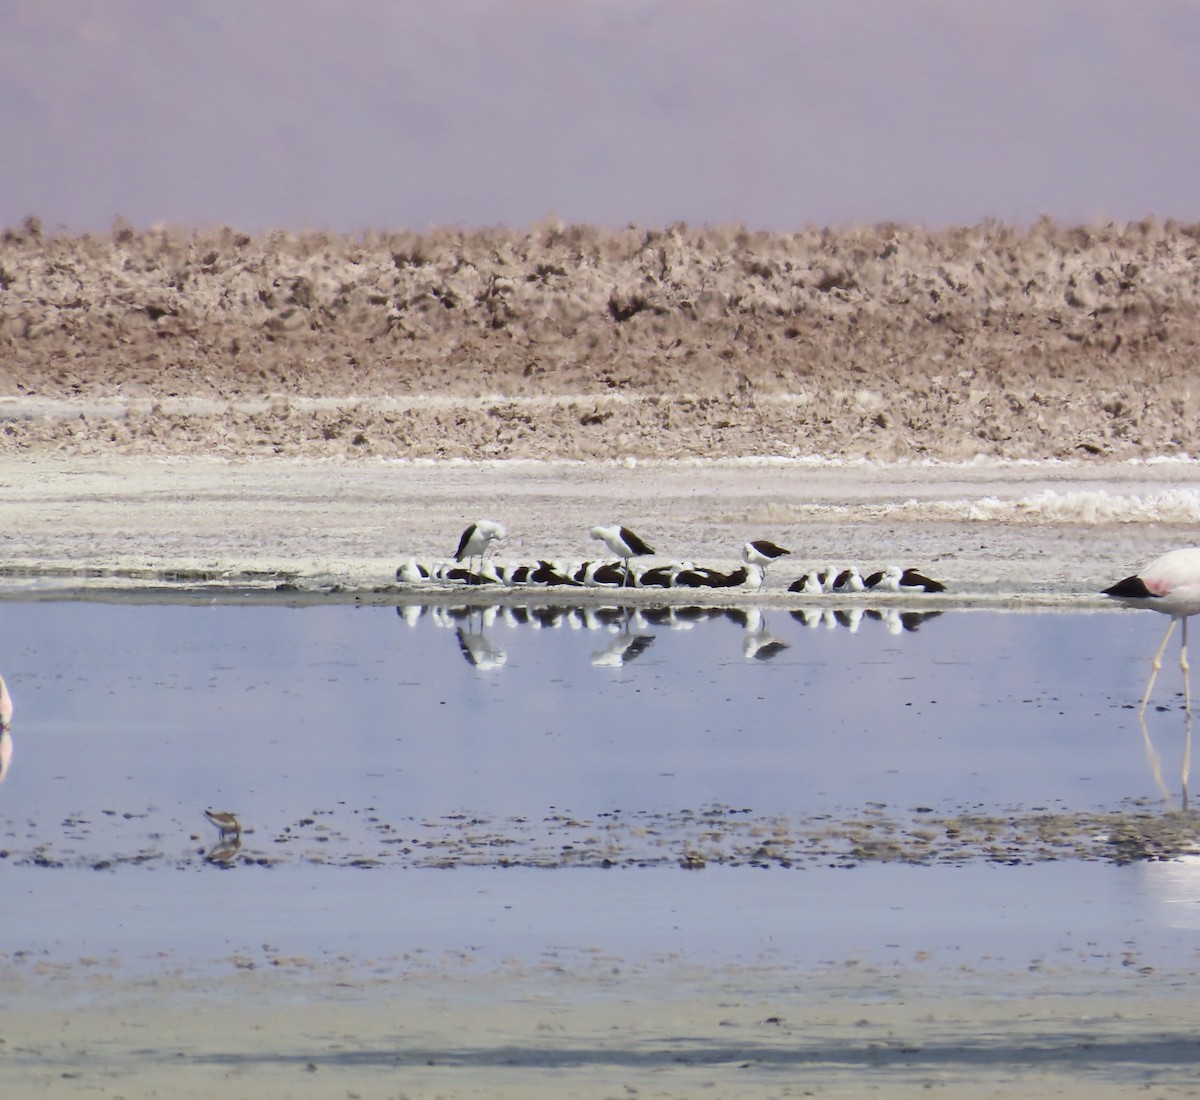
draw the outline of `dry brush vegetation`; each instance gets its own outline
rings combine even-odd
[[[891,459],[931,457],[1121,458],[1200,451],[1194,376],[1200,327],[1200,227],[1168,223],[1066,227],[1044,220],[1023,231],[998,223],[935,231],[899,225],[770,233],[725,227],[608,230],[547,222],[527,232],[501,228],[337,235],[115,228],[106,235],[49,235],[33,218],[0,238],[0,391],[13,410],[0,428],[0,451],[197,451],[322,455],[595,457],[768,454]]]

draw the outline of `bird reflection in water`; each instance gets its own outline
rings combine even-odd
[[[941,615],[942,611],[903,611],[893,608],[882,609],[853,607],[849,608],[801,608],[789,612],[792,618],[811,628],[823,625],[829,628],[843,627],[855,634],[864,619],[880,622],[891,635],[896,636],[906,633],[915,633],[925,623]]]
[[[734,608],[727,611],[727,618],[743,627],[743,654],[746,659],[763,662],[771,660],[789,648],[790,644],[779,639],[769,632],[764,614],[757,608]]]
[[[4,678],[0,675],[0,783],[7,776],[12,758],[13,744],[10,730],[14,709],[13,702]]]
[[[506,663],[507,657],[505,650],[484,635],[482,623],[479,630],[471,630],[460,625],[456,629],[459,648],[465,660],[472,666],[481,670],[490,670],[500,668]]]
[[[624,608],[624,618],[618,633],[607,646],[593,653],[591,663],[594,667],[613,668],[620,668],[639,657],[655,641],[655,635],[647,632],[649,625],[639,612],[631,612],[629,608]]]
[[[591,664],[596,667],[621,667],[641,656],[663,630],[689,630],[707,622],[728,620],[742,628],[742,649],[745,659],[760,662],[771,661],[796,644],[771,632],[762,609],[755,606],[684,604],[651,604],[644,606],[508,602],[500,604],[400,604],[395,613],[410,627],[415,627],[427,614],[433,625],[454,630],[462,657],[474,668],[485,671],[499,669],[507,663],[507,653],[489,634],[497,622],[511,629],[593,631],[607,631],[617,636],[591,656]],[[789,617],[810,628],[844,629],[855,634],[864,622],[881,624],[893,637],[913,633],[944,612],[939,610],[923,611],[890,607],[864,607],[857,601],[840,606],[802,607],[790,610]]]
[[[1153,741],[1144,713],[1139,712],[1138,719],[1148,763],[1155,783],[1164,801],[1168,807],[1172,806],[1174,800],[1163,774],[1161,757]],[[1185,812],[1189,809],[1189,778],[1193,720],[1190,710],[1185,710],[1184,748],[1181,765],[1180,792],[1181,809]]]

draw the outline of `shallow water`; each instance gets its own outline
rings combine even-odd
[[[561,607],[521,623],[502,611],[407,610],[410,622],[393,607],[174,605],[71,602],[6,602],[2,670],[16,700],[11,773],[0,791],[0,815],[51,829],[65,813],[157,812],[199,829],[205,805],[236,809],[249,824],[344,805],[415,817],[465,812],[495,815],[693,809],[716,804],[763,813],[830,812],[878,802],[890,805],[1110,808],[1130,799],[1159,797],[1133,713],[1165,619],[1121,610],[1087,614],[944,612],[892,634],[884,622],[865,617],[855,630],[828,620],[810,625],[785,611],[672,611],[663,622],[612,612],[613,623]],[[1151,728],[1168,760],[1179,747],[1183,718],[1151,714]],[[1181,682],[1174,650],[1161,675],[1155,702],[1174,703]],[[641,651],[618,663],[634,638]]]
[[[1021,848],[1010,861],[976,836],[962,853],[940,835],[926,857],[919,826],[968,816],[1108,813],[1146,806],[1153,817],[1177,798],[1184,729],[1176,656],[1165,664],[1144,737],[1134,713],[1163,620],[1125,611],[1080,613],[948,611],[921,619],[865,616],[856,621],[772,609],[616,611],[172,604],[5,602],[2,667],[16,703],[11,766],[0,789],[0,876],[7,877],[7,949],[68,953],[167,949],[201,957],[246,949],[274,930],[294,949],[390,954],[398,941],[429,951],[538,958],[555,948],[617,950],[627,956],[681,950],[765,957],[778,950],[809,963],[836,953],[953,950],[1006,958],[1052,949],[1110,957],[1134,934],[1160,954],[1193,947],[1198,930],[1188,862],[997,867],[1041,858]],[[224,866],[206,862],[219,838],[202,814],[206,806],[237,812],[246,832]],[[876,834],[904,833],[908,849],[892,856],[864,850]],[[379,893],[400,902],[404,917],[374,913]],[[215,930],[205,916],[213,904],[230,917]],[[1107,860],[1104,836],[1089,858]],[[806,927],[803,951],[789,928]],[[737,933],[747,906],[757,917]]]

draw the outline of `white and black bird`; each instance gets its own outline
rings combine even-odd
[[[941,582],[931,579],[912,568],[903,569],[896,565],[890,565],[883,571],[873,573],[864,580],[865,587],[870,590],[898,592],[922,592],[933,593],[945,591],[945,585]]]
[[[398,568],[395,575],[398,583],[405,584],[413,584],[432,579],[432,572],[429,567],[418,562],[415,557],[411,557]]]
[[[833,579],[832,591],[839,593],[862,593],[865,589],[865,583],[857,566],[853,565],[842,571]]]
[[[645,588],[669,588],[673,587],[676,575],[686,567],[688,563],[675,563],[647,568],[635,577],[635,586]]]
[[[482,568],[484,555],[494,540],[505,538],[506,532],[502,525],[494,521],[482,519],[470,525],[463,531],[457,550],[454,556],[454,561],[462,563],[466,558],[469,570],[472,558],[480,558],[480,571]]]
[[[818,576],[814,573],[807,573],[790,584],[787,591],[807,595],[823,595],[824,589]]]
[[[624,574],[621,566],[613,562],[584,562],[572,576],[575,581],[582,584],[594,586],[611,587],[622,586],[624,582]]]
[[[724,587],[725,575],[714,569],[696,565],[692,563],[683,563],[682,567],[675,571],[672,582],[672,587],[691,588],[709,588]]]
[[[758,565],[764,569],[782,557],[790,555],[791,551],[768,540],[755,540],[746,543],[742,550],[742,561],[748,564]]]
[[[615,556],[624,562],[624,584],[630,584],[630,575],[628,563],[631,557],[648,556],[653,555],[657,552],[635,533],[623,526],[615,525],[609,527],[599,526],[593,527],[590,531],[590,537],[604,542]]]
[[[527,583],[532,584],[560,586],[580,586],[580,582],[576,581],[571,574],[571,567],[565,563],[557,561],[540,560],[535,568],[531,570],[527,577]]]
[[[765,570],[763,566],[751,563],[746,563],[726,574],[714,573],[712,577],[711,587],[720,587],[724,588],[741,587],[751,590],[756,590],[762,586],[765,575]]]

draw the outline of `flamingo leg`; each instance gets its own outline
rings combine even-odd
[[[1182,765],[1182,809],[1186,812],[1188,805],[1188,787],[1192,741],[1192,727],[1193,721],[1190,700],[1190,670],[1187,657],[1188,616],[1184,616],[1181,640],[1181,667],[1184,679],[1186,716],[1185,723],[1185,742]]]
[[[1172,618],[1165,634],[1152,662],[1152,669],[1148,684],[1139,709],[1139,715],[1144,715],[1156,678],[1162,666],[1162,656],[1175,625],[1176,620]]]
[[[1184,615],[1182,625],[1180,666],[1182,671],[1185,690],[1185,705],[1187,713],[1191,715],[1190,692],[1190,668],[1187,653],[1188,625],[1188,617]]]

